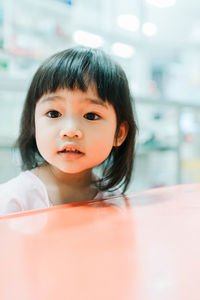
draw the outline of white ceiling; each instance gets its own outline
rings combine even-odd
[[[77,17],[76,22],[80,24],[80,26],[90,29],[94,31],[102,32],[106,35],[112,35],[114,39],[119,38],[133,43],[143,39],[148,40],[148,42],[158,44],[169,47],[176,47],[181,44],[186,44],[184,45],[193,44],[197,45],[200,44],[200,0],[176,0],[176,5],[168,8],[158,8],[147,3],[146,0],[80,0],[76,0],[74,3],[75,10],[77,13]],[[158,31],[156,36],[149,38],[142,36],[137,33],[129,33],[122,30],[117,27],[116,19],[119,14],[124,14],[126,13],[133,14],[139,17],[141,24],[148,21],[155,23],[157,25]]]
[[[170,49],[180,53],[180,49],[193,48],[200,49],[200,0],[177,0],[174,6],[167,8],[159,8],[151,5],[145,0],[71,0],[72,4],[71,6],[64,4],[64,0],[30,0],[0,0],[5,6],[9,4],[13,11],[19,13],[18,22],[23,23],[23,27],[27,29],[27,33],[30,37],[30,32],[38,30],[44,27],[50,31],[57,22],[62,26],[62,31],[65,31],[66,42],[65,47],[69,46],[73,43],[72,36],[73,31],[80,29],[101,35],[105,41],[104,48],[110,49],[112,42],[123,42],[134,46],[145,52],[157,55],[165,52],[170,53]],[[143,34],[141,30],[134,32],[129,32],[120,28],[117,23],[117,17],[122,14],[132,14],[138,17],[141,25],[146,22],[152,22],[157,26],[158,30],[156,35],[152,37],[148,37]],[[59,49],[59,41],[53,41],[49,34],[48,41],[43,38],[46,45],[51,42]],[[8,23],[8,31],[11,27]],[[55,52],[53,48],[49,50]]]
[[[153,46],[157,48],[174,48],[183,46],[187,47],[200,45],[200,0],[176,0],[176,5],[168,8],[159,8],[151,5],[144,0],[72,0],[72,6],[64,4],[64,0],[36,0],[33,2],[30,0],[9,0],[15,4],[17,9],[21,8],[22,15],[26,5],[27,9],[30,14],[32,10],[35,18],[35,11],[32,6],[38,7],[37,16],[40,16],[36,23],[43,21],[44,9],[40,8],[42,4],[49,5],[52,16],[62,19],[63,26],[66,30],[70,28],[77,29],[87,30],[91,32],[100,34],[110,42],[117,41],[126,42],[130,44],[144,44],[148,43],[149,47]],[[141,32],[128,32],[118,27],[117,22],[117,17],[121,14],[128,14],[136,15],[140,20],[141,25],[145,22],[151,22],[156,24],[158,31],[156,35],[152,37],[146,37]],[[46,17],[49,11],[46,10]],[[8,0],[4,0],[6,4]]]

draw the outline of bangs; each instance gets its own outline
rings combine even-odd
[[[97,94],[103,101],[109,100],[112,104],[116,96],[114,91],[119,90],[120,82],[119,69],[105,53],[97,49],[87,49],[78,47],[80,48],[68,49],[50,57],[44,63],[38,70],[35,75],[36,84],[37,88],[35,92],[35,102],[47,93],[52,93],[59,89],[64,89],[66,88],[71,90],[78,89],[84,92],[86,92],[89,86],[93,86],[96,88]]]

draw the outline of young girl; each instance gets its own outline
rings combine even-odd
[[[62,204],[102,198],[121,193],[120,186],[124,193],[130,181],[134,158],[134,151],[136,128],[132,107],[132,100],[126,76],[122,68],[101,50],[82,47],[75,47],[56,54],[47,59],[40,67],[34,76],[27,95],[22,115],[20,132],[17,144],[20,151],[22,162],[22,172],[15,178],[5,183],[0,185],[0,213],[3,214],[47,207]],[[100,166],[98,174],[101,170],[101,175],[96,176],[93,168]]]

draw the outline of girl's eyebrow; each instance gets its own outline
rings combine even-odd
[[[106,102],[102,101],[104,100],[98,99],[88,97],[84,99],[83,102],[85,102],[85,101],[91,104],[99,105],[104,107],[106,108],[108,107],[106,103]],[[41,104],[47,102],[51,102],[57,100],[62,100],[66,99],[58,95],[47,95],[43,97],[40,102]]]
[[[85,100],[90,103],[93,104],[99,105],[104,107],[107,108],[108,107],[106,103],[107,102],[102,101],[104,100],[91,98],[86,98]]]
[[[61,97],[57,95],[47,95],[43,97],[42,97],[40,101],[40,103],[51,102],[57,99],[62,100],[62,97]]]

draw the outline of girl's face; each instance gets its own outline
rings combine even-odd
[[[36,104],[35,117],[35,132],[37,147],[42,157],[53,167],[65,173],[75,174],[92,168],[100,164],[107,158],[111,151],[113,146],[120,146],[125,139],[128,131],[126,123],[122,124],[119,133],[117,140],[115,140],[115,135],[117,123],[115,110],[111,104],[104,102],[98,97],[95,89],[89,88],[86,92],[77,89],[72,91],[67,89],[60,89],[53,93],[43,95]]]

